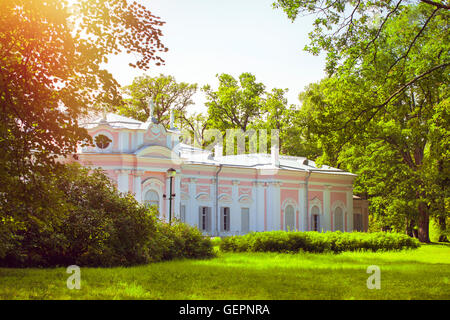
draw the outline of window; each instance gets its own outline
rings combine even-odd
[[[181,205],[180,208],[180,221],[184,223],[186,222],[186,207],[185,205]]]
[[[354,230],[361,232],[363,231],[362,214],[358,213],[355,213],[353,216],[353,224]]]
[[[244,233],[244,234],[249,232],[249,208],[241,208],[241,232]]]
[[[101,134],[100,134],[96,136],[94,140],[97,147],[101,149],[105,149],[109,146],[112,141],[110,138],[105,135]]]
[[[320,215],[319,217],[320,212],[318,207],[317,206],[313,206],[311,210],[311,216],[312,224],[311,229],[314,231],[319,231],[320,229]]]
[[[209,207],[199,207],[199,229],[204,232],[210,232],[211,230],[211,208]]]
[[[337,231],[344,231],[343,214],[342,208],[338,207],[335,209],[334,218],[334,230]]]
[[[292,205],[287,205],[285,209],[284,216],[285,214],[285,230],[287,231],[296,229],[295,228],[295,220],[294,209]]]
[[[230,231],[230,208],[228,207],[222,207],[221,210],[221,231]]]
[[[153,190],[150,190],[146,192],[144,199],[144,203],[148,206],[156,206],[159,212],[159,196],[157,192]]]

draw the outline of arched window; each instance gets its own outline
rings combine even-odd
[[[311,210],[311,220],[312,222],[311,227],[312,231],[320,231],[320,211],[318,207],[317,206],[313,206]]]
[[[343,212],[341,208],[339,207],[338,206],[335,210],[334,217],[334,230],[337,231],[337,230],[344,231],[343,224]]]
[[[159,212],[159,196],[157,192],[153,190],[150,190],[146,192],[144,199],[144,203],[148,206],[156,206]]]
[[[296,229],[295,228],[295,220],[294,209],[292,205],[287,205],[285,209],[285,230],[287,231]]]

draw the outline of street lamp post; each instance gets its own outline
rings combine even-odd
[[[175,193],[172,193],[173,178],[174,178],[176,174],[176,170],[172,168],[171,168],[167,170],[167,173],[170,179],[169,190],[169,199],[168,197],[169,203],[169,224],[171,223],[172,211],[172,200],[175,196]],[[166,198],[166,195],[163,195],[164,198]]]

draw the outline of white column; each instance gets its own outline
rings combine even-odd
[[[255,231],[257,230],[258,220],[258,213],[257,207],[258,203],[257,198],[257,193],[258,183],[255,181],[253,181],[252,186],[252,191],[251,204],[249,208],[249,231]]]
[[[282,229],[281,218],[281,212],[280,193],[281,182],[275,182],[274,185],[274,207],[273,209],[275,222],[273,226],[275,231],[276,230],[280,230]]]
[[[119,151],[122,152],[127,152],[131,150],[131,147],[129,143],[130,139],[129,138],[130,132],[125,132],[121,131],[123,132],[119,132],[118,139],[119,137],[118,145]]]
[[[230,232],[233,234],[237,233],[235,232],[240,232],[241,227],[240,226],[240,220],[241,210],[240,205],[238,201],[239,200],[238,191],[238,187],[240,182],[237,180],[233,180],[232,183],[232,204],[230,210]]]
[[[117,171],[118,175],[118,189],[120,192],[127,193],[129,190],[129,170],[119,170]]]
[[[280,182],[274,181],[269,183],[267,195],[268,199],[267,200],[267,205],[268,209],[267,214],[267,231],[274,230],[280,230],[280,212],[281,214],[280,207]]]
[[[299,213],[299,230],[302,231],[307,231],[306,216],[306,211],[305,190],[305,183],[301,181],[300,186],[300,187],[298,191],[298,197],[299,209],[298,207]]]
[[[219,223],[220,217],[220,205],[218,202],[216,208],[216,197],[219,197],[216,193],[216,178],[214,177],[212,178],[211,179],[210,189],[211,201],[212,205],[211,206],[211,234],[215,236],[217,236],[220,232],[220,227]]]
[[[346,210],[347,227],[346,231],[350,232],[353,231],[353,190],[352,186],[350,186],[350,190],[346,192],[347,212]]]
[[[330,195],[330,186],[326,185],[323,194],[324,198],[323,199],[324,201],[323,206],[324,206],[323,210],[324,210],[323,214],[323,218],[321,222],[321,227],[324,231],[331,230],[331,214],[332,216],[330,200],[331,202]]]
[[[273,230],[273,221],[274,193],[273,189],[274,189],[272,182],[268,182],[266,186],[266,209],[267,213],[266,222],[266,230],[269,231]]]
[[[264,187],[265,183],[263,182],[257,182],[256,195],[256,207],[255,211],[256,221],[256,226],[255,231],[264,231],[264,220],[265,208]]]
[[[136,142],[135,149],[139,149],[143,143],[143,141],[144,133],[142,132],[137,132],[135,133],[136,135]]]
[[[197,203],[195,198],[196,194],[196,185],[197,179],[193,178],[190,178],[189,185],[189,200],[187,204],[186,211],[186,222],[191,225],[194,226],[198,226],[199,217],[198,216],[198,208]]]
[[[142,198],[142,189],[141,178],[144,172],[142,171],[136,171],[134,175],[134,185],[135,197],[138,202],[142,203],[143,199]]]

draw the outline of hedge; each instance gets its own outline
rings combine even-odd
[[[241,236],[232,236],[223,238],[220,244],[221,251],[228,252],[299,252],[299,251],[316,253],[329,252],[339,253],[345,251],[379,251],[398,250],[418,248],[420,245],[417,239],[412,238],[404,234],[383,232],[369,233],[354,232],[350,233],[339,232],[341,231],[320,233],[316,232],[282,231],[270,231],[266,232],[254,232]]]

